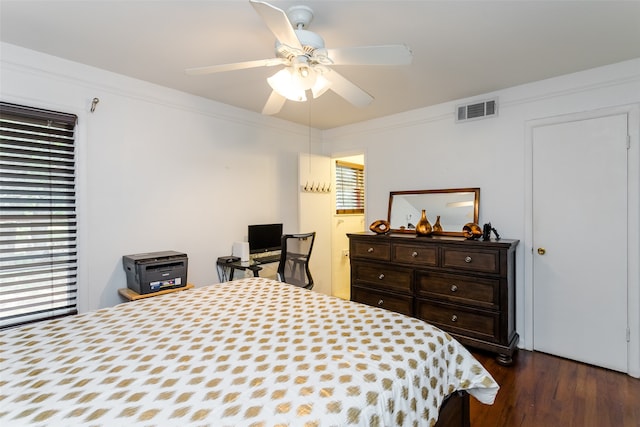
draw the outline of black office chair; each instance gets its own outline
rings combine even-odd
[[[281,237],[281,256],[277,271],[277,277],[278,281],[291,284],[308,289],[312,289],[313,285],[313,280],[309,268],[309,261],[315,237],[316,232],[295,234],[286,234]]]

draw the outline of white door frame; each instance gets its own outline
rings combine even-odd
[[[629,138],[628,162],[627,217],[628,237],[627,241],[628,271],[628,308],[629,337],[627,373],[634,377],[640,377],[640,266],[638,261],[640,257],[640,105],[635,104],[545,118],[530,120],[525,123],[525,159],[524,170],[525,174],[524,203],[524,278],[523,295],[524,321],[522,346],[528,350],[533,350],[533,205],[533,169],[532,158],[533,130],[537,127],[613,115],[627,114]],[[593,240],[597,241],[597,233]]]

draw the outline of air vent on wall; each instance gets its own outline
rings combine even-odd
[[[457,106],[456,111],[456,122],[474,120],[496,116],[497,114],[497,98],[495,99],[487,100],[464,105]]]

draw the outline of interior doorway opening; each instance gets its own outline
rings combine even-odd
[[[350,300],[350,266],[348,233],[361,232],[365,230],[365,212],[347,213],[338,209],[337,196],[333,198],[331,211],[332,215],[332,223],[331,227],[332,233],[332,295],[346,300]],[[336,163],[343,164],[361,165],[363,169],[363,176],[364,196],[366,202],[366,177],[365,158],[364,153],[355,153],[353,154],[333,157],[331,162],[332,176],[332,186],[335,190],[337,184],[336,171]]]

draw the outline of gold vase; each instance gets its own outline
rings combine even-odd
[[[438,215],[436,221],[433,226],[432,228],[433,232],[442,232],[443,230],[443,229],[440,222],[440,215]]]
[[[377,234],[385,234],[389,232],[390,230],[390,224],[388,221],[384,220],[377,220],[372,223],[369,228],[372,231]]]
[[[470,240],[474,240],[477,239],[482,236],[483,232],[479,225],[475,223],[468,223],[463,226],[463,236]]]
[[[426,212],[423,208],[422,212],[421,217],[417,224],[416,225],[416,234],[419,236],[426,236],[431,234],[432,232],[432,227],[428,220],[426,214]]]

